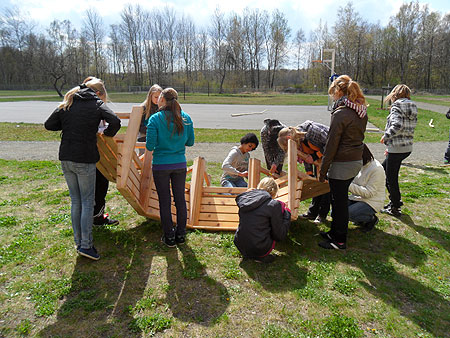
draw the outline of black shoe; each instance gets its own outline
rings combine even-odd
[[[302,219],[315,220],[316,218],[317,217],[313,215],[308,213],[305,213],[298,216]]]
[[[315,218],[314,223],[319,224],[325,224],[327,221],[327,216],[323,216],[319,215]]]
[[[80,248],[78,251],[79,254],[93,260],[97,260],[96,261],[100,259],[100,256],[95,248],[96,247],[92,247],[88,249]]]
[[[275,259],[275,256],[270,254],[269,255],[262,257],[260,257],[254,258],[255,262],[261,263],[268,264],[272,263]]]
[[[378,217],[375,215],[374,215],[372,220],[369,222],[363,224],[360,229],[363,232],[368,232],[372,230],[379,221]]]
[[[184,235],[177,235],[176,234],[175,239],[176,244],[181,245],[185,243],[186,241],[186,239]]]
[[[171,247],[171,248],[176,246],[176,242],[175,237],[171,238],[167,238],[163,235],[161,238],[161,240],[167,247]]]
[[[346,249],[346,243],[339,243],[335,241],[331,240],[327,240],[329,241],[325,241],[318,243],[319,246],[326,249],[331,249],[342,250]]]
[[[330,240],[332,239],[330,233],[330,231],[326,232],[322,231],[319,233],[322,238],[326,240]]]
[[[110,219],[108,214],[105,214],[99,217],[94,217],[93,224],[98,226],[107,225],[112,226],[110,225],[115,225],[119,224],[119,222],[118,220]]]
[[[391,206],[388,208],[380,210],[382,211],[380,212],[385,213],[396,217],[400,217],[402,215],[400,207],[396,208],[396,207]]]

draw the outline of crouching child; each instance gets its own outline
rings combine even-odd
[[[239,225],[234,238],[234,243],[245,259],[253,259],[258,262],[269,263],[274,260],[274,256],[270,254],[274,247],[277,241],[281,241],[285,239],[289,230],[291,215],[290,211],[283,202],[274,199],[278,191],[278,186],[274,179],[270,177],[266,177],[260,181],[256,189],[249,190],[236,196],[236,202],[239,208]]]

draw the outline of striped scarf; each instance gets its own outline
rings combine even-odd
[[[333,111],[339,107],[344,106],[348,107],[352,109],[357,113],[360,118],[364,118],[367,114],[367,107],[364,105],[358,104],[351,101],[345,96],[344,96],[339,99],[333,104]]]

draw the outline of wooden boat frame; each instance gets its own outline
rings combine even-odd
[[[140,215],[156,220],[160,220],[158,195],[153,181],[152,168],[152,153],[145,148],[145,142],[136,142],[144,107],[134,106],[131,113],[115,113],[122,119],[129,119],[128,127],[125,134],[119,134],[112,138],[98,133],[98,147],[101,159],[96,166],[108,180],[117,184],[117,188],[122,195],[136,211]],[[231,188],[211,186],[210,178],[206,170],[206,160],[202,157],[197,157],[188,171],[191,175],[191,181],[185,183],[185,192],[188,216],[187,227],[194,229],[235,231],[239,223],[238,208],[234,198],[249,188]],[[283,176],[275,178],[280,188],[275,199],[285,202],[292,212],[292,220],[297,219],[300,201],[329,192],[329,187],[328,183],[322,183],[298,170],[297,163],[297,149],[294,141],[289,140],[288,147],[288,170]],[[259,159],[251,158],[249,164],[248,187],[256,188],[261,178],[261,174],[270,175],[269,171],[261,166]],[[176,221],[176,210],[172,201],[172,217]],[[145,153],[139,157],[135,149],[145,149]]]

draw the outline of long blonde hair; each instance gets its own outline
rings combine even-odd
[[[278,136],[277,141],[280,147],[284,152],[288,152],[288,140],[289,138],[295,141],[298,147],[303,140],[305,139],[306,134],[307,133],[298,131],[297,128],[293,127],[289,126],[291,127],[286,127],[280,130]]]
[[[257,187],[257,189],[264,190],[268,192],[271,196],[273,199],[277,195],[279,188],[279,187],[275,180],[271,177],[264,177],[259,183]]]
[[[160,93],[164,90],[158,84],[154,84],[149,90],[147,96],[145,100],[142,104],[145,108],[145,118],[148,119],[150,115],[151,115],[158,111],[158,105],[153,103],[152,99],[152,95],[158,92]]]
[[[347,75],[341,75],[333,81],[329,88],[328,93],[329,95],[334,96],[337,91],[342,92],[343,96],[347,96],[350,101],[358,104],[367,106],[365,98],[359,85],[356,81],[354,81]]]
[[[105,87],[103,81],[97,78],[93,77],[89,77],[84,80],[83,84],[75,87],[70,90],[65,94],[63,102],[60,103],[59,108],[65,110],[65,111],[69,109],[73,103],[73,96],[82,89],[83,85],[91,89],[96,93],[98,92],[103,96],[107,97],[107,92]]]
[[[411,90],[410,89],[407,85],[403,84],[397,84],[392,90],[386,97],[384,100],[385,102],[389,101],[394,102],[398,99],[402,98],[406,98],[410,99],[411,94]]]

